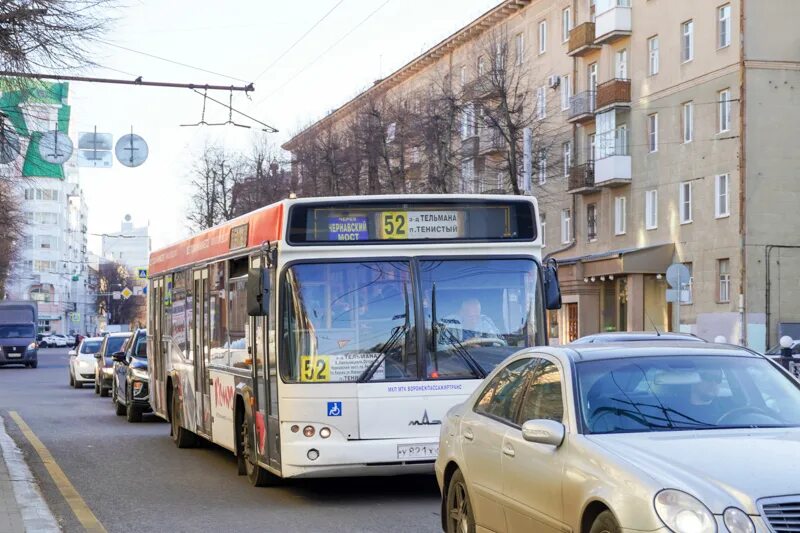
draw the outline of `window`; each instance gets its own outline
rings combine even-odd
[[[564,176],[568,178],[572,165],[572,141],[563,142],[562,149]]]
[[[33,270],[38,272],[45,273],[57,273],[57,266],[56,261],[40,260],[33,260]]]
[[[567,244],[571,242],[571,209],[564,209],[561,213],[561,240],[562,244]]]
[[[482,55],[477,58],[477,73],[479,77],[484,75],[485,73],[485,59],[483,55]]]
[[[615,235],[624,235],[626,232],[626,197],[615,197]]]
[[[518,33],[515,38],[515,49],[516,65],[521,66],[524,61],[524,33]]]
[[[475,163],[474,159],[467,159],[461,161],[461,176],[462,180],[461,187],[463,193],[471,193],[475,192],[474,186],[475,184]]]
[[[627,67],[628,63],[628,56],[627,49],[623,49],[616,52],[615,57],[615,75],[617,79],[628,79]]]
[[[29,235],[24,235],[22,238],[22,242],[21,247],[25,249],[29,249],[33,247],[33,237]]]
[[[460,82],[462,86],[466,85],[467,79],[467,67],[462,65],[460,69]]]
[[[679,184],[679,200],[680,222],[682,224],[692,223],[692,182],[684,182]]]
[[[728,47],[731,43],[731,7],[729,3],[718,8],[718,48],[723,48]]]
[[[547,88],[544,86],[540,86],[542,87],[537,88],[536,101],[536,119],[542,119],[546,118],[546,94]]]
[[[587,162],[591,164],[595,161],[596,157],[596,134],[592,133],[587,136],[588,153],[587,158]]]
[[[547,22],[544,20],[539,22],[538,29],[538,51],[540,55],[546,52],[547,38]]]
[[[598,81],[597,74],[598,76],[598,68],[597,63],[593,63],[588,66],[587,75],[588,86],[588,90],[595,91],[597,87]],[[594,108],[592,104],[592,112]]]
[[[388,123],[386,134],[386,142],[389,143],[393,142],[395,138],[396,134],[396,124],[397,123],[393,122],[389,124]]]
[[[718,130],[720,133],[729,131],[731,124],[731,107],[730,103],[731,99],[731,93],[729,89],[725,89],[718,93]]]
[[[475,135],[476,135],[476,126],[474,104],[468,104],[462,109],[461,131],[462,139],[466,139]]]
[[[251,363],[247,351],[246,335],[248,324],[247,305],[246,278],[238,278],[229,282],[228,337],[228,345],[230,357],[229,364],[234,367],[243,368],[251,368]]]
[[[645,192],[645,226],[647,230],[657,229],[658,221],[657,190],[649,190]]]
[[[730,215],[729,206],[729,174],[722,174],[715,177],[715,214],[716,218],[728,217]]]
[[[681,294],[681,304],[689,304],[693,303],[693,263],[689,262],[684,263],[689,273],[689,279],[687,283],[681,287],[682,291],[686,291]]]
[[[717,267],[719,280],[718,297],[718,301],[721,303],[726,303],[730,302],[730,259],[719,259]]]
[[[590,242],[597,240],[597,207],[596,203],[592,203],[587,205],[587,210],[586,214],[587,218],[587,237]]]
[[[538,163],[538,181],[540,185],[544,185],[546,183],[547,175],[547,157],[546,153],[543,149],[539,154]]]
[[[659,70],[659,40],[657,35],[648,39],[647,43],[648,45],[648,75],[651,76],[658,74]]]
[[[551,361],[540,359],[536,365],[527,390],[523,398],[519,416],[519,426],[530,420],[550,420],[562,422],[564,414],[562,392],[561,377],[557,366]]]
[[[589,8],[589,14],[590,22],[595,22],[597,9],[596,6],[596,0],[588,0]]]
[[[474,412],[511,424],[516,424],[515,417],[520,398],[525,389],[523,385],[526,369],[531,359],[521,359],[513,362],[503,369],[489,382],[474,406]]]
[[[495,70],[502,70],[505,66],[505,62],[507,51],[506,44],[502,42],[497,42],[495,48],[495,59],[494,66]]]
[[[682,109],[682,123],[683,143],[690,143],[693,139],[693,102],[688,102],[683,104]]]
[[[50,235],[39,235],[36,239],[37,243],[37,247],[43,249],[58,249],[58,240],[54,236]]]
[[[648,144],[649,152],[653,153],[658,151],[658,114],[656,113],[654,114],[648,115]]]
[[[571,8],[567,7],[562,10],[562,42],[568,42],[570,32],[572,28]]]
[[[684,63],[693,60],[693,20],[685,21],[681,26],[681,33],[682,37],[681,42],[681,59]]]
[[[568,74],[561,77],[561,84],[560,88],[561,94],[561,106],[562,110],[566,110],[570,108],[570,101],[572,94],[571,76]]]
[[[547,226],[546,221],[546,217],[544,213],[540,213],[541,238],[542,248],[546,247],[546,228]]]

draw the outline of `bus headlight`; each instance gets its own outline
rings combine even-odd
[[[303,434],[304,436],[309,438],[314,436],[315,434],[315,429],[312,425],[308,425],[303,428]]]
[[[319,436],[324,439],[327,439],[331,434],[331,429],[327,427],[322,427],[319,432]]]

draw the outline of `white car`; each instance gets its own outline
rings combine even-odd
[[[50,334],[43,337],[39,344],[41,348],[60,347],[67,347],[67,339],[63,335],[55,334]]]
[[[96,364],[95,355],[99,350],[103,339],[102,337],[92,337],[83,339],[79,346],[69,352],[69,385],[75,388],[82,388],[84,383],[94,383],[95,377],[95,368]]]
[[[800,531],[800,469],[796,464],[800,440],[800,385],[770,359],[745,349],[719,344],[661,341],[649,343],[592,344],[523,350],[501,363],[466,402],[449,410],[442,424],[436,472],[442,495],[442,525],[446,532],[618,533],[639,531],[685,533],[770,533]]]

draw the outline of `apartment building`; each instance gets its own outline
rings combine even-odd
[[[552,341],[562,343],[593,332],[649,329],[690,331],[710,340],[719,335],[761,350],[800,321],[797,275],[800,240],[790,214],[800,194],[800,182],[792,175],[799,163],[793,144],[800,116],[800,48],[791,23],[800,16],[800,3],[793,0],[696,0],[507,0],[296,136],[284,146],[293,153],[301,143],[352,124],[351,117],[366,102],[396,94],[415,94],[436,76],[467,86],[482,76],[487,63],[485,36],[504,36],[505,62],[528,68],[525,86],[538,120],[550,122],[551,149],[543,156],[536,151],[537,138],[518,144],[533,169],[517,175],[519,188],[539,198],[546,252],[559,260],[565,308],[549,316]],[[509,145],[492,137],[492,128],[482,127],[472,103],[476,92],[463,91],[458,144],[460,171],[453,191],[513,190],[507,181],[508,166],[492,165],[492,160],[503,159]],[[673,262],[686,264],[691,279],[668,300],[666,270]],[[494,186],[485,186],[498,173]]]

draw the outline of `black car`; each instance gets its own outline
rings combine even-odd
[[[113,361],[112,356],[122,350],[125,343],[131,336],[130,332],[114,333],[109,334],[104,338],[99,351],[95,356],[96,361],[95,370],[95,393],[103,397],[107,397],[112,386],[113,368]]]
[[[152,411],[149,402],[149,385],[147,355],[147,333],[145,329],[137,329],[127,342],[123,353],[113,354],[114,364],[112,391],[112,401],[117,415],[126,415],[128,422],[140,422],[144,413]]]

